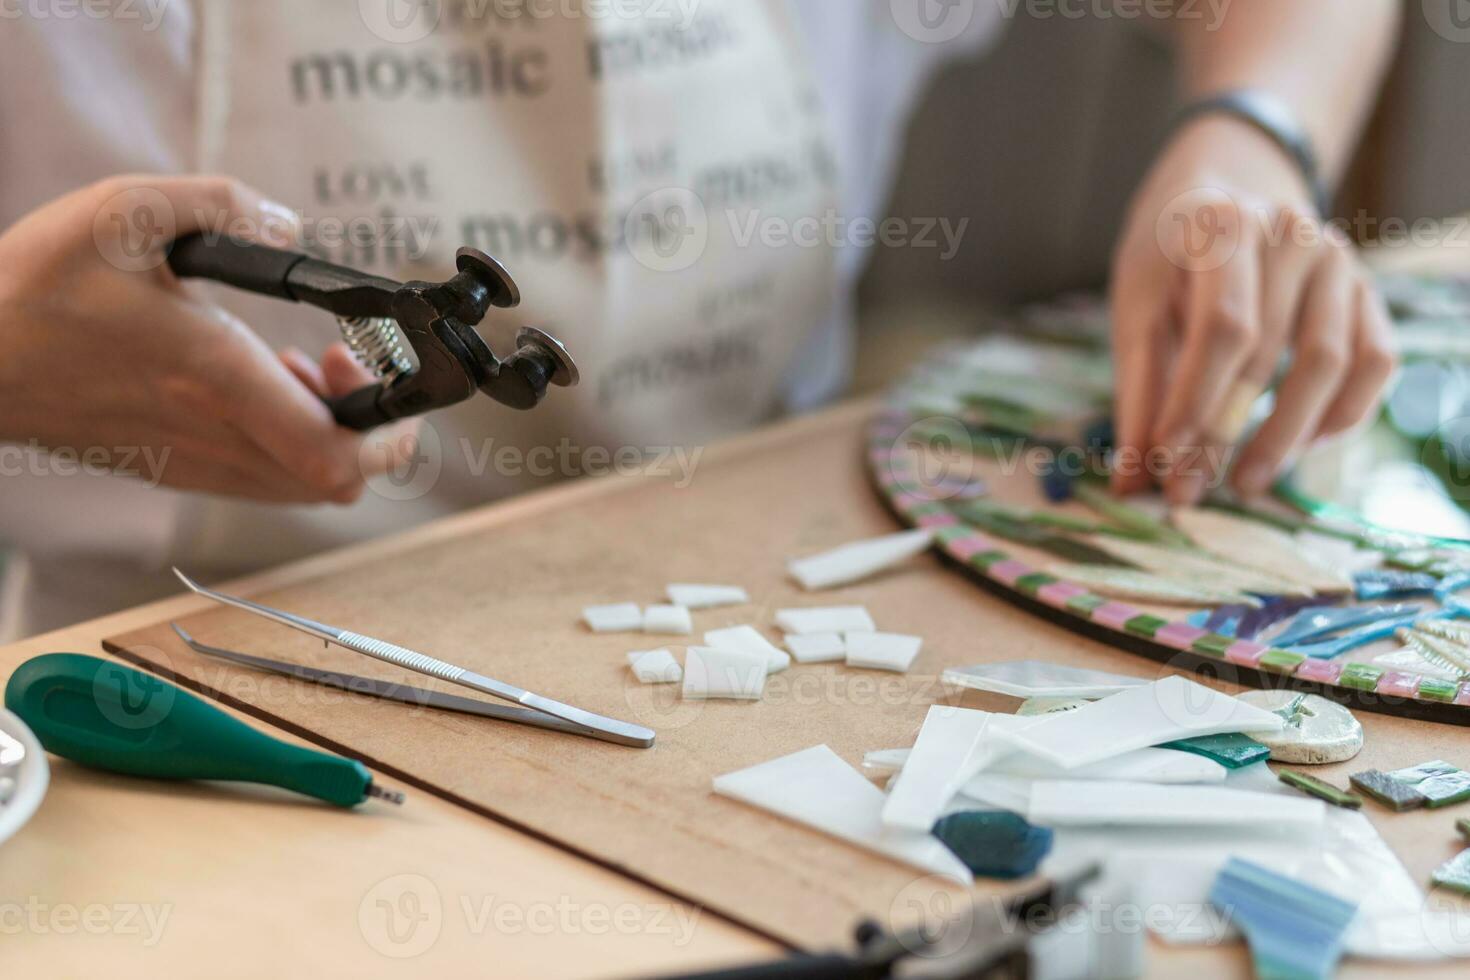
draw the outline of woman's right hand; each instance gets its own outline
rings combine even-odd
[[[125,455],[146,452],[162,463],[161,482],[174,488],[284,503],[353,502],[369,477],[392,463],[389,453],[360,453],[363,436],[338,426],[319,396],[345,394],[372,381],[341,345],[329,350],[320,365],[292,350],[278,356],[242,322],[184,287],[166,265],[164,249],[173,238],[198,231],[238,233],[280,246],[297,233],[296,218],[287,210],[228,177],[112,177],[36,209],[0,235],[0,441],[32,442],[49,451],[70,449],[83,459],[121,468]]]

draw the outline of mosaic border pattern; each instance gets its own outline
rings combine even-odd
[[[1154,644],[1165,652],[1174,651],[1273,675],[1289,686],[1294,682],[1336,689],[1350,695],[1369,695],[1431,707],[1470,707],[1470,681],[1455,683],[1369,665],[1313,659],[1298,653],[1215,634],[1182,621],[1170,621],[1116,600],[1092,594],[1084,587],[1031,567],[1006,552],[1006,543],[992,539],[954,515],[946,504],[916,491],[912,460],[901,451],[904,434],[920,419],[889,404],[869,425],[866,442],[869,469],[878,489],[896,515],[913,527],[934,529],[940,550],[967,570],[1069,616]],[[1436,718],[1470,725],[1470,710],[1460,719],[1435,711]],[[1415,713],[1395,710],[1385,703],[1380,709],[1395,713]],[[943,482],[935,489],[950,489]]]

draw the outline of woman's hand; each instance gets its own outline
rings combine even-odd
[[[1311,442],[1346,431],[1370,415],[1395,367],[1391,324],[1386,308],[1343,233],[1319,220],[1308,189],[1290,159],[1264,135],[1241,120],[1205,116],[1181,130],[1155,166],[1135,200],[1115,257],[1111,297],[1117,378],[1116,413],[1119,452],[1113,486],[1120,493],[1143,491],[1158,479],[1174,504],[1193,504],[1233,466],[1232,483],[1242,495],[1260,495]],[[1272,381],[1285,353],[1290,360],[1270,417],[1246,446],[1236,451],[1247,407]]]
[[[196,231],[228,230],[277,245],[295,232],[294,216],[229,178],[191,177],[118,177],[90,186],[40,208],[0,235],[0,441],[34,441],[46,450],[69,449],[94,460],[121,451],[149,451],[163,461],[162,482],[175,488],[280,502],[352,502],[372,474],[360,462],[361,436],[337,426],[319,395],[346,393],[372,381],[343,347],[334,348],[319,365],[295,351],[276,356],[245,324],[185,289],[165,265],[163,249],[172,238]],[[384,453],[361,454],[386,465]]]

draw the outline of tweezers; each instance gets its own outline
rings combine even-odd
[[[502,708],[471,699],[260,658],[201,645],[177,626],[173,627],[188,646],[204,654],[311,681],[400,702],[438,707],[579,735],[630,747],[647,748],[653,745],[656,733],[645,727],[613,719],[551,699],[418,652],[205,588],[175,568],[174,573],[190,591],[216,602],[248,612],[366,656],[409,670],[468,688],[513,703],[516,708]]]

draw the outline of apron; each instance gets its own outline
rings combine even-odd
[[[632,468],[685,480],[695,446],[774,416],[796,352],[830,309],[836,290],[835,259],[818,222],[837,208],[837,179],[824,116],[787,0],[640,0],[635,4],[494,0],[208,1],[201,5],[202,71],[199,171],[233,174],[304,213],[306,250],[326,259],[399,279],[446,279],[460,245],[479,247],[509,266],[524,296],[520,309],[493,312],[478,329],[502,357],[521,324],[538,325],[568,344],[582,372],[581,387],[551,390],[545,404],[529,414],[504,409],[483,396],[428,418],[412,464],[376,481],[354,507],[279,508],[193,495],[183,504],[172,560],[217,573],[248,569],[397,529],[568,476]],[[324,312],[212,286],[212,294],[275,346],[295,345],[315,354],[337,338],[335,321]]]

